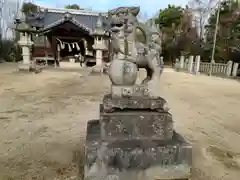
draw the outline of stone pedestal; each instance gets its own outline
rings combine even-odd
[[[193,68],[194,56],[190,56],[189,59],[188,68],[188,72],[191,73],[193,72]]]
[[[195,60],[194,73],[195,75],[199,75],[201,73],[199,72],[200,66],[201,58],[198,54],[198,56],[196,56]]]
[[[22,50],[22,54],[23,60],[19,65],[19,71],[30,71],[33,67],[32,68],[31,53],[31,48],[33,44],[32,40],[31,42],[31,38],[30,34],[26,33],[20,33],[20,41],[19,39],[18,44],[21,46]]]
[[[103,73],[103,52],[104,50],[108,50],[107,46],[105,42],[105,40],[106,34],[103,22],[103,18],[101,12],[98,17],[95,29],[93,33],[92,34],[94,37],[94,43],[93,48],[96,52],[96,64],[92,69],[92,73],[97,74],[95,73],[99,74]]]
[[[97,49],[96,50],[96,64],[92,69],[92,73],[102,73],[103,71],[103,59],[102,55],[103,53],[103,49],[99,49],[101,48]]]
[[[99,109],[100,117],[96,120],[88,121],[85,148],[85,157],[84,180],[165,180],[188,179],[191,175],[192,153],[191,145],[179,134],[174,129],[172,116],[169,112],[167,102],[161,97],[152,96],[152,92],[148,90],[149,85],[136,85],[138,67],[136,66],[135,46],[129,42],[135,42],[134,37],[135,33],[133,33],[131,28],[135,21],[135,16],[131,12],[127,18],[122,19],[124,22],[124,31],[120,30],[119,34],[123,33],[125,39],[124,44],[119,37],[119,47],[125,49],[124,54],[111,61],[108,73],[111,83],[112,81],[111,93],[105,95]],[[122,14],[126,14],[125,7]],[[94,45],[95,50],[100,49]],[[119,14],[118,9],[115,13]],[[134,21],[130,21],[132,17]],[[117,21],[120,16],[117,16]]]
[[[233,62],[232,61],[228,61],[227,63],[227,67],[226,74],[227,76],[231,76],[232,68]]]
[[[180,58],[180,67],[178,67],[182,70],[184,67],[185,58],[186,57],[182,56]]]
[[[180,71],[180,62],[178,58],[176,58],[175,65],[175,69],[176,71]]]
[[[103,64],[102,60],[103,62],[103,54],[102,50],[98,50],[100,49],[96,50],[96,66],[102,67],[102,62]]]
[[[18,71],[22,71],[21,72],[23,71],[26,72],[30,72],[31,68],[31,63],[19,63],[18,67]]]
[[[239,64],[238,63],[234,63],[232,72],[232,76],[235,77],[237,76]]]
[[[161,180],[188,179],[191,175],[192,153],[191,145],[179,134],[174,129],[172,116],[168,111],[167,101],[161,97],[150,97],[146,91],[146,87],[137,85],[127,87],[112,85],[112,93],[105,95],[99,109],[100,113],[99,119],[88,121],[85,151],[85,165],[84,174],[85,180],[105,180],[109,179],[124,180],[153,180],[157,179]],[[131,91],[125,94],[121,89],[128,89]],[[116,91],[121,92],[122,96],[114,95]]]
[[[75,58],[70,58],[69,61],[71,63],[75,63]]]

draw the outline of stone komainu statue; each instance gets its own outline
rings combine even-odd
[[[155,28],[149,27],[138,22],[137,17],[138,14],[141,8],[137,7],[121,7],[116,9],[109,11],[110,26],[111,26],[110,30],[111,36],[111,43],[113,50],[113,59],[120,58],[124,56],[124,22],[127,18],[127,23],[128,30],[127,28],[128,37],[127,35],[128,43],[128,58],[133,60],[137,65],[138,68],[142,68],[146,69],[147,73],[147,77],[142,81],[142,84],[146,84],[155,77],[160,77],[163,70],[163,61],[160,57],[161,51],[161,33]],[[146,44],[136,42],[135,37],[136,39],[136,29],[141,29],[145,35],[146,39]]]
[[[84,180],[151,180],[155,179],[164,180],[186,180],[191,178],[192,160],[192,146],[179,134],[174,129],[172,116],[169,110],[166,100],[159,96],[151,96],[154,94],[149,92],[152,82],[156,82],[154,77],[158,77],[162,66],[159,56],[161,52],[161,44],[159,40],[160,33],[152,31],[150,35],[151,40],[146,45],[138,44],[134,41],[135,35],[135,29],[138,24],[136,16],[140,8],[119,8],[111,12],[114,20],[112,24],[112,38],[115,49],[115,57],[111,62],[108,73],[111,83],[111,93],[105,94],[99,108],[99,119],[88,121],[86,137],[85,150]],[[146,68],[149,76],[151,72],[150,80],[154,80],[145,85],[136,84],[137,76],[137,66]]]

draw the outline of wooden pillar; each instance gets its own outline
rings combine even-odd
[[[59,67],[60,66],[57,56],[58,55],[57,50],[57,46],[56,37],[54,36],[52,36],[52,47],[55,64],[55,67]]]

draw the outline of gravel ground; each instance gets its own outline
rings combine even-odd
[[[87,120],[93,119],[98,117],[98,112],[99,104],[104,94],[109,91],[110,84],[107,76],[88,76],[89,71],[85,69],[68,67],[57,70],[50,69],[38,74],[16,73],[16,64],[0,64],[0,162],[0,180],[22,180],[31,179],[40,180],[44,179],[48,180],[57,179],[75,179],[78,174],[78,165],[82,166],[83,148],[86,124]],[[169,103],[175,122],[175,128],[193,143],[194,151],[194,175],[193,180],[237,180],[240,175],[240,144],[238,143],[240,136],[240,83],[237,81],[200,75],[196,76],[179,72],[175,72],[171,69],[166,69],[157,87],[159,95],[163,96]],[[143,78],[143,72],[141,72],[139,77]]]

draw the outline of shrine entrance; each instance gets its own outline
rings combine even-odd
[[[78,62],[83,61],[85,62],[87,58],[93,58],[93,51],[92,46],[94,42],[93,38],[90,34],[90,30],[87,28],[77,23],[76,23],[70,19],[64,19],[64,20],[58,23],[44,29],[43,33],[48,39],[49,40],[54,57],[56,66],[59,66],[61,61],[65,61]]]
[[[74,62],[86,61],[84,60],[86,57],[87,43],[85,39],[77,40],[76,42],[75,38],[67,37],[56,37],[57,43],[57,50],[59,53],[60,58],[64,61],[68,61],[70,59],[75,59]]]

